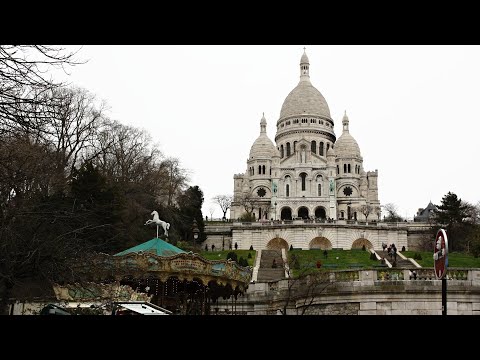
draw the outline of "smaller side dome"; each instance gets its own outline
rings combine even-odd
[[[337,140],[335,144],[336,151],[336,155],[340,158],[345,157],[361,157],[360,149],[355,139],[350,135],[349,130],[349,119],[345,111],[342,121],[343,127],[343,132],[341,136]]]
[[[272,142],[269,138],[266,133],[266,125],[267,123],[264,115],[263,114],[260,124],[260,134],[251,147],[250,152],[249,159],[256,158],[271,158],[277,154],[277,150]]]

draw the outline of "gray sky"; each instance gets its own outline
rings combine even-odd
[[[480,201],[480,192],[474,185],[480,177],[480,167],[477,159],[480,152],[478,106],[480,99],[480,46],[307,46],[312,84],[326,97],[334,123],[337,139],[342,133],[341,117],[346,109],[350,120],[350,134],[358,141],[366,171],[379,169],[379,197],[381,204],[395,203],[401,216],[413,217],[419,207],[425,207],[430,200],[437,205],[448,191],[455,192],[461,199],[474,203]],[[191,185],[199,185],[205,196],[203,214],[210,216],[211,198],[218,194],[233,194],[233,174],[245,172],[247,159],[251,146],[259,134],[262,111],[267,119],[267,133],[273,142],[282,103],[299,81],[299,64],[304,46],[157,46],[84,46],[77,56],[90,62],[70,69],[69,81],[90,91],[110,105],[110,117],[123,123],[146,129],[165,155],[178,157],[184,167],[190,170]],[[223,215],[216,204],[214,218]]]

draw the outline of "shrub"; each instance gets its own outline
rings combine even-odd
[[[227,259],[230,259],[234,261],[239,262],[237,261],[238,259],[237,254],[234,252],[232,251],[227,254]]]
[[[293,245],[291,243],[289,250],[293,250]]]
[[[370,256],[370,260],[377,260],[375,253],[371,253]]]
[[[254,215],[252,214],[254,213],[250,213],[244,212],[239,218],[240,221],[247,222],[254,222],[256,220]]]
[[[365,244],[363,244],[362,247],[362,251],[365,251],[366,249]]]
[[[253,249],[253,245],[251,245],[249,249],[251,251],[255,250]]]
[[[244,267],[248,266],[248,261],[242,257],[240,257],[238,261],[238,263],[239,265]]]
[[[250,253],[249,252],[247,258],[250,259],[252,258],[252,254]]]

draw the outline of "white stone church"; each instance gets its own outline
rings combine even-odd
[[[253,144],[247,162],[246,173],[234,175],[234,200],[232,204],[230,218],[238,219],[246,212],[246,208],[259,220],[323,219],[328,221],[345,220],[371,221],[379,218],[380,214],[378,195],[378,170],[365,172],[359,145],[349,131],[349,119],[345,113],[342,119],[342,135],[337,139],[334,129],[334,123],[326,100],[310,81],[310,62],[305,52],[300,59],[300,82],[287,96],[280,111],[274,145],[266,133],[266,120],[264,115],[260,122],[260,134]]]

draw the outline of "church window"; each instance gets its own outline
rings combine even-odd
[[[300,174],[301,180],[301,187],[302,191],[305,191],[306,189],[306,178],[307,174],[306,173],[302,173]]]
[[[258,188],[257,195],[260,197],[264,197],[266,194],[266,190],[264,188],[260,188],[259,190]]]
[[[339,167],[339,165],[337,165],[337,175],[340,174]]]
[[[351,173],[351,164],[348,164],[348,173]]]
[[[258,173],[259,175],[263,172],[261,172],[261,167],[259,164],[258,169]]]
[[[272,174],[272,170],[271,167],[269,171],[271,177]]]
[[[326,147],[327,153],[330,147],[330,145],[328,142],[327,145],[327,149]]]
[[[291,151],[290,144],[291,143],[287,142],[286,147],[287,145],[286,154],[287,157],[291,155]]]
[[[321,184],[319,184],[317,185],[318,189],[318,196],[321,196]]]
[[[341,219],[344,219],[344,211],[341,211],[340,216]]]
[[[284,148],[282,144],[280,148],[281,158],[285,157],[284,156]]]
[[[319,154],[320,156],[324,156],[324,143],[322,142],[320,142],[319,150]]]
[[[347,164],[344,164],[344,171],[342,172],[347,173]]]
[[[290,185],[288,184],[286,184],[286,197],[289,197],[290,195]]]
[[[312,141],[311,144],[311,149],[312,153],[315,153],[316,155],[316,141]]]
[[[265,176],[265,165],[263,165],[262,168],[262,172]]]

